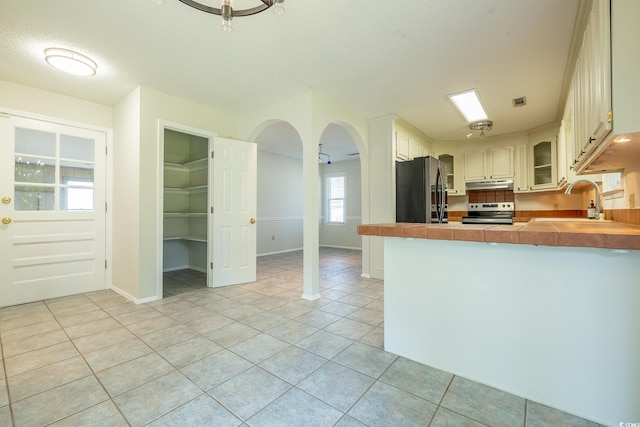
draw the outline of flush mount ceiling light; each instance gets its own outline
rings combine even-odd
[[[85,76],[92,76],[96,74],[97,64],[92,60],[86,56],[72,50],[61,48],[47,48],[44,52],[46,62],[50,65],[59,70],[76,75]]]
[[[466,91],[450,95],[448,97],[462,114],[466,118],[467,122],[474,122],[484,120],[486,120],[488,117],[481,103],[476,90],[472,89]]]
[[[467,138],[471,138],[476,131],[480,131],[479,137],[482,138],[485,136],[483,132],[492,130],[493,122],[490,120],[483,120],[485,121],[480,121],[469,124],[470,131],[467,135]]]
[[[323,153],[321,148],[323,144],[319,144],[318,153],[318,163],[323,163],[326,159],[326,163],[327,165],[331,165],[332,164],[331,159],[329,154]]]
[[[272,7],[275,15],[282,15],[286,12],[283,6],[284,0],[235,0],[238,3],[243,3],[251,6],[244,9],[234,9],[233,5],[234,0],[217,0],[221,2],[221,8],[215,8],[194,0],[180,0],[182,3],[204,12],[222,16],[222,22],[221,27],[223,31],[230,32],[233,30],[232,23],[232,18],[239,16],[247,16],[256,14],[264,11]]]

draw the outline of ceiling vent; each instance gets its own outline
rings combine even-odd
[[[526,97],[521,97],[512,99],[513,105],[513,107],[521,107],[526,105]]]

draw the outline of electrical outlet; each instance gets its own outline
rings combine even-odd
[[[272,240],[275,240],[275,235],[272,235]]]

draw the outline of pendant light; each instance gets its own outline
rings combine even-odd
[[[221,0],[221,7],[217,8],[211,7],[195,0],[179,0],[183,3],[200,11],[221,16],[222,18],[221,29],[226,32],[230,32],[233,30],[232,21],[234,17],[254,15],[273,7],[273,12],[277,15],[282,15],[286,12],[283,6],[284,0],[235,0],[236,4],[241,3],[250,4],[254,7],[249,7],[242,9],[234,7],[234,0]]]

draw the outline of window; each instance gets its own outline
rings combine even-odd
[[[624,181],[623,174],[620,172],[616,173],[612,173],[604,174],[602,176],[603,187],[602,185],[604,199],[608,200],[609,199],[620,198],[624,196]]]
[[[337,174],[327,175],[326,180],[326,191],[327,203],[326,210],[328,223],[346,223],[346,174],[342,173],[343,174]]]

